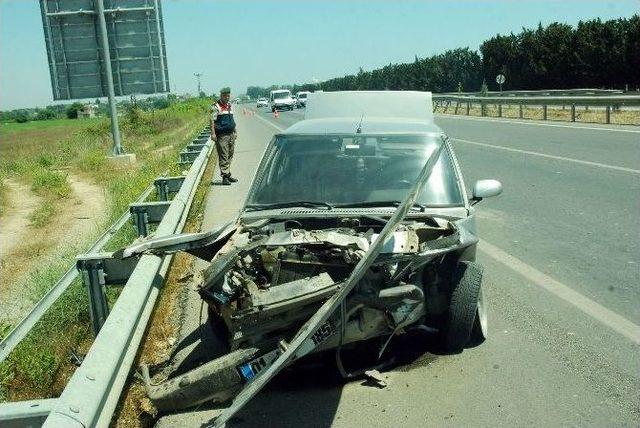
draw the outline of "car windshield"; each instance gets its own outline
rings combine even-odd
[[[286,98],[290,96],[290,93],[288,92],[276,92],[278,93],[274,93],[273,96],[274,99],[282,99]]]
[[[300,93],[302,94],[298,94],[298,98],[306,98],[307,96],[307,94],[305,93]]]
[[[441,141],[441,137],[425,135],[375,135],[355,134],[342,136],[332,135],[280,135],[271,143],[259,168],[247,204],[255,206],[278,204],[289,204],[302,201],[342,206],[357,205],[375,206],[379,201],[381,206],[392,205],[393,201],[403,201],[435,145]],[[424,189],[416,202],[425,206],[459,206],[464,204],[460,189],[448,150],[443,150]]]

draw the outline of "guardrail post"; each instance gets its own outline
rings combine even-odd
[[[470,102],[467,102],[466,105],[466,115],[469,116],[470,112]]]
[[[139,237],[146,237],[148,234],[148,213],[144,210],[135,210],[130,207],[130,211],[134,221],[134,225],[137,231]]]
[[[459,108],[460,104],[459,100],[458,102],[457,100],[454,112],[454,114],[456,114],[457,116]]]
[[[498,104],[498,117],[502,117],[502,104]]]
[[[480,101],[481,111],[481,116],[486,116],[486,105],[484,101]]]
[[[77,264],[77,268],[81,275],[88,292],[89,302],[89,311],[94,334],[98,334],[108,315],[108,306],[104,288],[105,282],[103,266],[101,260],[90,260],[78,260]]]
[[[185,178],[184,176],[178,176],[176,177],[158,177],[154,182],[158,197],[159,201],[168,201],[170,193],[177,193],[179,190]]]
[[[571,121],[574,122],[576,121],[576,108],[575,104],[572,104],[571,107]]]
[[[148,202],[129,204],[130,212],[133,218],[139,236],[143,237],[149,235],[149,230],[148,225],[151,223],[160,223],[171,204],[169,201],[161,201],[157,202]]]
[[[611,106],[609,105],[606,106],[605,115],[605,120],[607,124],[610,124],[611,122]]]
[[[547,120],[547,106],[546,104],[542,106],[543,108],[543,120]]]
[[[522,119],[523,119],[523,105],[521,104],[519,104],[519,118]]]

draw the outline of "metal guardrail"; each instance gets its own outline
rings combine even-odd
[[[59,398],[8,403],[0,404],[0,426],[40,426],[57,427],[80,427],[107,426],[115,409],[155,304],[158,294],[170,265],[173,256],[158,257],[153,255],[142,255],[105,321],[99,324],[100,330],[82,363],[76,370]],[[180,232],[184,226],[198,185],[206,168],[214,144],[209,141],[199,141],[200,154],[193,160],[191,168],[185,177],[160,178],[154,183],[160,196],[178,190],[154,234],[156,237]],[[70,283],[77,274],[67,273],[54,287],[56,291],[45,296],[28,317],[20,325],[19,333],[11,336],[12,350],[69,285],[59,285]],[[99,250],[126,221],[129,216],[125,213],[89,250]],[[152,189],[147,189],[139,199],[145,200]],[[207,137],[209,132],[206,127],[199,138]],[[10,353],[9,345],[0,349],[6,354]],[[176,182],[180,182],[179,186],[172,186]]]
[[[596,96],[624,94],[624,90],[608,89],[586,88],[580,88],[578,89],[560,89],[538,90],[520,90],[498,91],[489,91],[485,94],[488,96],[508,97],[515,96],[567,96],[582,95],[589,96],[591,95]],[[440,95],[468,96],[483,96],[482,92],[447,92]]]
[[[472,105],[480,105],[482,116],[487,116],[487,105],[494,105],[498,106],[498,117],[502,117],[502,105],[519,105],[519,118],[523,120],[523,106],[528,105],[542,106],[543,120],[548,120],[547,110],[549,106],[557,106],[570,107],[572,123],[576,121],[576,106],[583,106],[587,107],[592,106],[605,107],[605,123],[611,123],[611,111],[620,109],[621,107],[640,106],[640,95],[590,95],[560,96],[556,95],[542,96],[510,96],[506,97],[494,96],[477,96],[463,95],[433,94],[434,111],[439,107],[444,107],[446,111],[454,103],[454,114],[458,114],[459,108],[464,107],[468,116]]]

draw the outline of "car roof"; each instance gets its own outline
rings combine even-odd
[[[373,119],[387,119],[396,118],[411,122],[417,122],[434,123],[433,117],[432,96],[430,92],[414,91],[337,91],[333,92],[317,92],[307,95],[307,106],[305,112],[305,119],[343,118],[350,117]]]
[[[379,118],[342,117],[338,118],[308,119],[300,121],[285,130],[282,134],[354,134],[362,119],[361,130],[362,134],[433,134],[443,135],[443,131],[438,126],[433,123],[415,120],[410,120],[403,118]]]

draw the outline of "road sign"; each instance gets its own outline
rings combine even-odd
[[[54,100],[65,100],[108,96],[115,156],[123,154],[120,137],[115,100],[115,95],[145,94],[169,92],[169,84],[160,0],[39,0],[43,25]]]
[[[506,77],[502,74],[498,74],[496,77],[496,81],[500,86],[500,92],[502,92],[502,86],[505,82],[506,81]]]
[[[97,11],[100,2],[92,0],[40,0],[41,10],[54,100],[65,100],[108,96],[107,68],[102,51],[100,17]],[[103,0],[105,21],[115,95],[145,94],[169,92],[169,83],[160,0]]]

